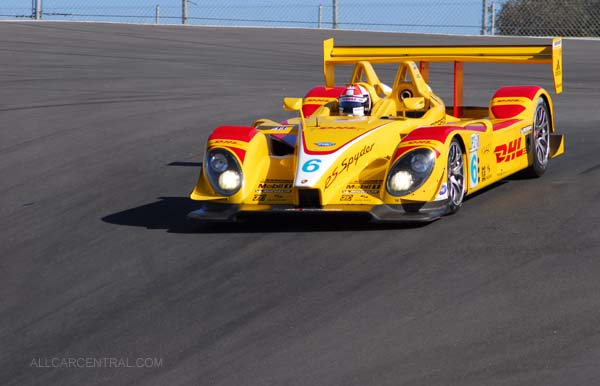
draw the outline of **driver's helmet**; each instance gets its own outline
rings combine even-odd
[[[369,115],[371,108],[371,98],[368,91],[362,86],[358,84],[350,84],[339,98],[339,110],[341,115],[360,116]]]

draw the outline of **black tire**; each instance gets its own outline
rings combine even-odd
[[[548,106],[544,98],[540,97],[537,102],[533,117],[531,137],[530,136],[529,156],[532,160],[532,164],[527,170],[527,174],[532,177],[539,177],[543,175],[547,169],[548,165],[550,149],[550,143],[551,119]]]
[[[464,199],[466,187],[465,172],[465,155],[458,139],[455,138],[451,141],[448,152],[447,174],[448,204],[447,202],[446,214],[452,214],[457,212],[462,205]]]

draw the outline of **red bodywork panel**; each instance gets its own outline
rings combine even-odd
[[[318,97],[327,98],[337,98],[342,95],[346,88],[342,86],[329,87],[323,86],[316,86],[307,93],[304,98],[320,98]],[[308,104],[308,103],[302,106],[302,111],[305,117],[308,117],[314,113],[322,104]]]
[[[245,142],[249,142],[258,132],[255,128],[251,127],[243,126],[221,126],[216,128],[209,138],[209,140],[224,139],[229,139],[241,141]]]
[[[541,88],[538,86],[507,86],[499,89],[494,95],[492,100],[499,98],[523,97],[532,100]],[[525,110],[524,106],[518,104],[510,105],[491,105],[491,114],[496,118],[501,119],[511,118],[517,116]]]
[[[492,98],[518,97],[525,97],[531,100],[534,98],[537,93],[541,88],[538,86],[507,86],[499,89]]]
[[[250,142],[252,139],[258,132],[255,128],[244,126],[221,126],[216,128],[209,138],[209,141],[216,140],[232,140],[244,142]],[[223,144],[223,146],[235,153],[243,164],[244,161],[246,150],[227,144]]]

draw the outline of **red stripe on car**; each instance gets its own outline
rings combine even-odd
[[[238,148],[227,146],[227,148],[236,154],[239,159],[241,163],[243,163],[245,158],[246,150],[245,150]]]
[[[511,126],[520,121],[521,120],[516,119],[512,119],[510,120],[504,121],[499,123],[493,124],[493,129],[494,131],[503,129]]]
[[[414,130],[407,136],[403,139],[403,143],[404,142],[419,140],[433,140],[438,141],[443,143],[447,140],[448,135],[454,131],[463,129],[462,127],[456,126],[437,126],[433,127],[426,127],[418,128]]]
[[[390,123],[386,123],[386,124],[376,127],[362,133],[356,137],[352,138],[351,140],[336,148],[332,150],[321,151],[308,150],[304,131],[302,133],[302,137],[303,149],[305,154],[314,155],[326,155],[334,153],[351,142],[373,131],[389,124]]]

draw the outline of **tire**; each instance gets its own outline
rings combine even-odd
[[[543,175],[547,169],[548,165],[550,148],[550,132],[551,126],[549,109],[545,100],[540,97],[537,102],[533,117],[532,129],[529,148],[530,154],[529,156],[532,160],[532,164],[527,170],[527,174],[533,177],[539,177]]]
[[[447,175],[448,199],[446,214],[452,214],[457,212],[462,205],[464,199],[466,182],[465,179],[465,156],[460,143],[455,137],[450,144],[448,152]]]

